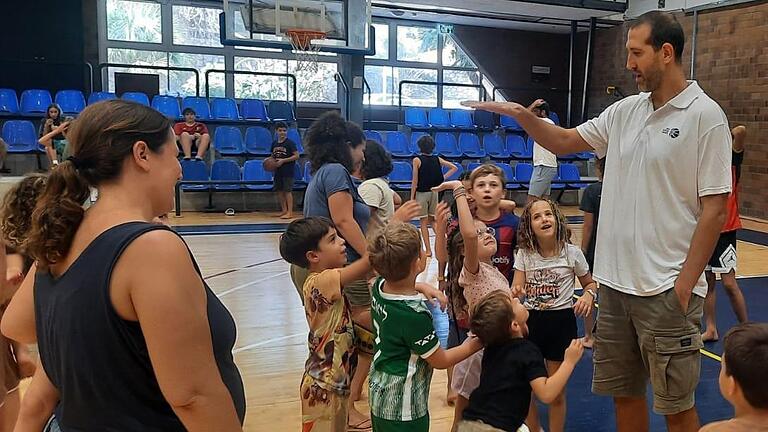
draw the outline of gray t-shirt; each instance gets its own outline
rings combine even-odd
[[[365,234],[370,216],[369,206],[362,199],[348,170],[342,165],[338,163],[329,163],[322,166],[313,176],[305,192],[304,209],[304,217],[319,216],[331,219],[328,198],[335,193],[345,191],[351,195],[353,200],[353,218]],[[360,254],[348,245],[347,250],[347,259],[351,262],[360,258]]]

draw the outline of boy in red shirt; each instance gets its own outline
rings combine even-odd
[[[181,146],[184,156],[184,160],[190,160],[193,146],[197,146],[197,153],[195,157],[196,160],[202,160],[210,143],[210,136],[207,127],[202,123],[196,121],[196,112],[191,108],[187,108],[183,110],[184,122],[180,122],[175,124],[173,129],[177,139]]]

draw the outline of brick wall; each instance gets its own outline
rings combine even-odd
[[[699,12],[696,48],[695,78],[706,92],[721,105],[732,125],[743,124],[748,128],[747,146],[742,171],[740,195],[742,215],[768,219],[768,2]],[[618,85],[627,94],[635,94],[637,90],[631,73],[625,69],[626,53],[624,46],[628,28],[627,24],[596,32],[589,90],[589,114],[596,115],[616,99],[606,94],[606,86]],[[690,70],[693,27],[693,16],[680,13],[676,16],[683,26],[687,37],[683,62],[687,74]]]

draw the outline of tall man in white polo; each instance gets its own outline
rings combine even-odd
[[[724,222],[726,201],[731,188],[731,137],[726,117],[718,104],[708,97],[696,83],[686,80],[681,60],[685,36],[679,23],[669,14],[653,11],[640,16],[629,29],[627,43],[627,68],[633,72],[641,93],[612,104],[598,117],[570,130],[544,123],[526,108],[515,103],[471,102],[466,105],[513,116],[536,141],[556,154],[568,154],[593,149],[606,163],[597,240],[595,277],[601,283],[600,316],[595,344],[593,392],[614,397],[618,431],[648,431],[648,409],[645,401],[646,383],[652,381],[654,411],[665,416],[669,431],[697,432],[700,424],[694,406],[694,391],[699,381],[702,307],[707,288],[703,273]]]

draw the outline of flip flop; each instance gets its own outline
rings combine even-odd
[[[370,432],[372,429],[371,419],[364,419],[364,420],[354,425],[348,423],[347,432]]]

